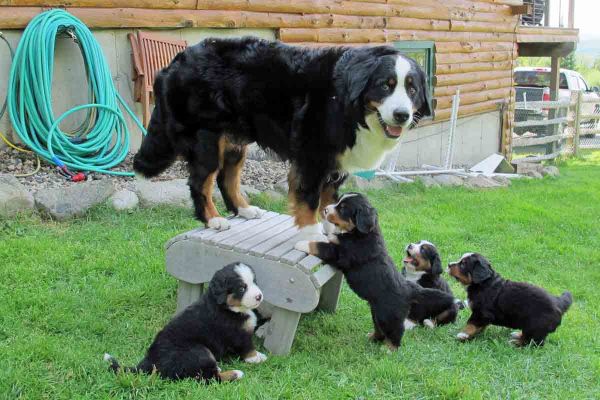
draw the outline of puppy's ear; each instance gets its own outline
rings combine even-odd
[[[377,213],[374,207],[361,207],[356,211],[355,218],[355,225],[359,232],[366,234],[374,230],[377,224]]]
[[[493,271],[489,262],[486,258],[479,254],[475,254],[474,257],[472,273],[472,283],[478,284],[488,279],[493,275]]]
[[[226,283],[220,279],[215,279],[214,277],[210,282],[209,287],[209,291],[210,295],[214,298],[217,304],[222,305],[226,303],[227,299],[227,287]]]
[[[421,118],[432,115],[432,101],[431,96],[429,92],[429,87],[427,81],[427,77],[422,69],[419,74],[421,76],[420,93],[422,103],[417,112]]]
[[[440,257],[436,250],[432,248],[432,249],[429,250],[431,255],[430,259],[431,267],[431,273],[437,275],[442,274],[442,266]]]

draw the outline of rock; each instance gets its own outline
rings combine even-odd
[[[32,210],[34,207],[34,198],[18,180],[11,175],[4,174],[0,174],[0,216],[9,217],[13,216],[21,212],[26,212]]]
[[[543,165],[538,163],[533,163],[524,162],[517,164],[517,172],[518,174],[527,175],[531,172],[537,172],[541,174],[543,170]]]
[[[434,175],[433,179],[440,185],[443,186],[460,186],[464,185],[464,183],[463,179],[455,175],[447,174],[440,174],[438,175]]]
[[[536,171],[531,171],[526,174],[525,175],[531,178],[537,179],[541,179],[543,177],[541,173]]]
[[[502,186],[510,186],[511,184],[511,179],[507,177],[503,176],[494,176],[490,179],[492,179]]]
[[[139,203],[139,198],[134,192],[124,189],[116,192],[110,197],[109,202],[114,209],[118,211],[132,210],[137,208]]]
[[[421,175],[416,178],[416,180],[420,182],[426,187],[439,187],[440,185],[432,176],[426,175]]]
[[[268,190],[264,192],[271,200],[276,201],[281,201],[285,199],[285,196],[279,192],[272,190]]]
[[[354,175],[350,175],[347,179],[345,183],[350,184],[354,186],[360,190],[381,189],[393,183],[389,178],[381,177],[374,177],[373,179],[369,180]]]
[[[559,169],[555,166],[547,166],[543,168],[542,172],[541,172],[543,176],[547,176],[556,177],[560,176],[560,174]]]
[[[494,180],[483,175],[477,175],[475,176],[469,176],[465,181],[465,185],[469,187],[476,188],[492,188],[502,186]]]
[[[287,179],[285,179],[278,182],[274,185],[275,190],[276,190],[282,193],[287,194],[289,190],[289,187]]]
[[[114,191],[114,187],[111,180],[100,180],[96,181],[77,183],[67,187],[44,189],[39,190],[35,196],[35,204],[42,214],[53,217],[58,220],[63,220],[82,215],[91,207],[104,202],[111,196]]]
[[[262,192],[250,186],[246,185],[240,185],[240,190],[243,195],[250,196],[255,196],[260,194]]]
[[[135,186],[136,193],[139,198],[140,207],[153,207],[161,205],[168,205],[184,207],[192,207],[192,201],[189,188],[187,184],[187,179],[177,179],[165,181],[152,182],[154,181],[136,179]]]

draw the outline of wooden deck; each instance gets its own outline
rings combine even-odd
[[[523,26],[519,26],[517,30],[517,42],[519,50],[519,56],[565,56],[571,53],[575,48],[578,41],[579,33],[578,29],[543,27]]]

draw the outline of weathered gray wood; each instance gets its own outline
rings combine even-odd
[[[255,255],[263,255],[274,249],[281,244],[285,242],[292,237],[298,234],[298,230],[294,225],[280,234],[258,245],[250,250],[250,254]]]
[[[279,225],[284,222],[290,219],[291,217],[284,215],[278,215],[278,216],[264,223],[259,225],[248,231],[243,232],[244,234],[236,243],[231,246],[231,248],[241,252],[247,252],[249,247],[242,245],[243,242],[250,241],[249,246],[251,247],[255,244],[261,243],[254,240],[260,240],[261,235],[271,235],[273,230]]]
[[[232,238],[237,237],[246,231],[257,225],[261,224],[277,216],[279,214],[272,212],[267,212],[259,219],[246,220],[245,222],[229,229],[212,236],[204,241],[214,244],[219,245],[223,243]]]
[[[166,243],[165,248],[167,248],[173,243],[177,241],[182,240],[189,238],[206,239],[212,236],[223,232],[227,232],[236,226],[246,221],[248,221],[245,218],[235,216],[228,218],[231,228],[225,231],[220,231],[204,227],[200,227],[191,231],[178,235],[173,238]]]
[[[338,303],[343,280],[343,274],[338,270],[323,286],[321,289],[321,294],[319,303],[317,308],[325,312],[335,313]]]
[[[300,317],[300,313],[280,308],[276,308],[269,324],[264,341],[264,347],[268,349],[272,354],[279,355],[285,355],[289,353],[291,349],[299,321]]]
[[[292,250],[280,257],[280,261],[286,263],[290,265],[295,265],[299,263],[303,259],[308,256],[307,255],[307,254],[301,251],[294,249],[292,249]]]
[[[179,280],[178,284],[177,299],[177,304],[176,313],[178,313],[185,309],[188,306],[200,298],[203,292],[204,284],[193,284],[183,281]]]
[[[282,216],[284,217],[281,222],[274,226],[257,234],[249,235],[250,237],[241,242],[237,243],[234,247],[235,251],[247,252],[263,242],[268,240],[293,226],[294,222],[292,216]]]
[[[224,249],[192,239],[178,241],[171,245],[166,253],[167,271],[176,278],[191,283],[202,283],[210,281],[215,272],[227,264],[233,262],[243,262],[253,267],[256,273],[257,283],[263,290],[265,300],[276,306],[299,312],[309,312],[316,308],[319,298],[319,292],[312,281],[311,277],[298,268],[274,261]]]
[[[311,275],[311,278],[316,287],[319,288],[323,287],[327,281],[328,281],[339,271],[329,265],[324,265]]]
[[[298,242],[297,235],[294,235],[287,240],[276,247],[272,249],[265,254],[265,258],[273,260],[278,260],[284,255],[294,249],[295,243]]]
[[[322,260],[312,255],[309,255],[304,258],[298,263],[298,267],[302,268],[306,273],[312,273],[313,269],[322,264]]]

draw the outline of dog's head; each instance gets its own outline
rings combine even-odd
[[[442,272],[441,260],[436,247],[428,241],[423,240],[417,243],[411,243],[406,248],[406,256],[403,261],[406,269],[416,272],[424,272],[439,276]]]
[[[364,195],[357,193],[346,193],[340,197],[339,201],[335,204],[328,205],[324,210],[325,219],[335,225],[340,232],[344,233],[357,231],[363,234],[367,234],[373,231],[377,228],[377,213],[375,209]]]
[[[448,273],[463,285],[467,286],[473,284],[480,284],[484,282],[495,275],[495,273],[487,259],[479,253],[466,253],[461,258],[461,259],[448,265]]]
[[[209,296],[212,296],[218,305],[225,307],[234,312],[245,312],[246,310],[258,308],[263,298],[262,290],[256,285],[254,272],[251,267],[242,263],[233,263],[227,265],[215,273],[209,284]]]
[[[335,69],[336,88],[344,102],[347,116],[351,117],[361,125],[388,137],[395,140],[400,137],[404,130],[411,128],[422,118],[431,115],[430,100],[426,74],[414,60],[400,54],[394,48],[386,46],[368,48],[350,49],[342,56]]]

